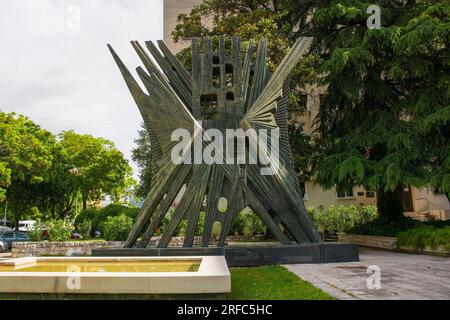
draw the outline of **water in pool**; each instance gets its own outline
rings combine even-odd
[[[0,266],[0,272],[197,272],[199,268],[200,262],[199,260],[167,260],[145,261],[141,261],[136,261],[67,261],[40,261],[33,265],[15,266],[17,267],[7,266]]]

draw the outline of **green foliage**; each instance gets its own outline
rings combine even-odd
[[[104,224],[108,217],[116,217],[121,215],[125,215],[132,219],[132,221],[135,221],[139,212],[139,208],[127,207],[122,205],[116,204],[112,204],[100,209],[90,208],[83,211],[79,214],[75,220],[75,225],[77,229],[80,229],[80,226],[87,221],[91,221],[91,232],[95,230],[99,230],[99,231],[103,229],[102,225]]]
[[[247,209],[243,211],[234,218],[230,231],[229,235],[244,235],[248,236],[266,234],[266,227],[257,215],[252,211]]]
[[[90,135],[81,135],[71,131],[67,131],[60,134],[61,144],[66,153],[68,161],[72,164],[73,168],[70,170],[73,172],[76,188],[82,195],[83,203],[83,209],[87,209],[87,202],[91,200],[99,200],[103,192],[104,193],[115,196],[117,200],[133,183],[131,176],[132,171],[127,161],[119,150],[115,148],[114,143],[102,138],[96,138]]]
[[[212,234],[211,232],[213,238],[219,237],[221,233],[222,225],[222,223],[218,221],[216,221],[213,223]]]
[[[353,234],[372,235],[377,236],[396,237],[399,233],[422,226],[430,226],[436,228],[442,228],[450,225],[450,221],[433,221],[421,222],[408,217],[402,217],[401,219],[393,220],[385,217],[381,216],[380,217],[370,222],[367,222],[363,224],[357,225],[346,232]]]
[[[52,220],[54,221],[47,222],[46,225],[48,233],[48,240],[51,241],[67,241],[71,239],[71,233],[73,229],[69,224],[62,220]]]
[[[91,237],[92,225],[92,221],[90,220],[86,220],[82,222],[77,226],[77,229],[83,237],[83,239],[87,239]]]
[[[108,241],[124,241],[127,239],[128,235],[131,230],[133,224],[133,220],[129,217],[123,214],[113,217],[110,215],[102,225],[102,234],[104,239]]]
[[[28,232],[27,234],[29,237],[31,241],[37,242],[42,240],[42,225],[40,221],[37,221],[34,229]]]
[[[0,201],[7,198],[10,210],[14,212],[14,219],[17,224],[23,213],[30,212],[32,207],[49,208],[49,199],[54,198],[53,190],[45,188],[48,182],[52,181],[57,174],[60,166],[58,161],[62,155],[62,151],[55,138],[50,132],[44,130],[24,116],[18,116],[13,113],[7,114],[0,111]]]
[[[121,152],[116,149],[110,141],[86,135],[79,135],[71,131],[62,133],[59,137],[60,141],[51,133],[42,129],[24,116],[17,116],[13,113],[9,114],[0,111],[0,202],[4,199],[8,200],[9,208],[13,215],[13,219],[16,223],[25,216],[29,218],[49,220],[56,219],[67,219],[73,212],[74,204],[79,201],[80,194],[86,207],[87,201],[98,199],[101,193],[113,195],[117,199],[132,186],[131,169]]]
[[[317,121],[319,139],[318,143],[322,149],[316,172],[319,183],[326,187],[360,185],[384,192],[388,199],[380,201],[379,212],[391,219],[399,219],[401,210],[393,199],[396,189],[402,185],[437,188],[450,193],[449,174],[450,143],[448,122],[449,88],[448,42],[450,31],[449,15],[450,9],[448,1],[375,1],[381,8],[382,29],[373,31],[366,27],[366,10],[368,3],[361,1],[341,1],[319,2],[312,19],[314,40],[313,52],[327,52],[321,55],[322,61],[318,66],[324,76],[318,82],[328,86],[328,94],[323,103]]]
[[[138,132],[138,137],[135,141],[136,147],[132,151],[132,160],[136,163],[139,168],[139,184],[136,191],[136,195],[139,197],[144,198],[147,196],[150,189],[152,178],[152,161],[151,150],[150,137],[148,131],[143,124]]]
[[[409,246],[413,247],[417,249],[422,249],[428,246],[435,249],[439,247],[439,246],[443,246],[446,250],[450,250],[450,227],[445,227],[438,229],[434,227],[430,226],[423,225],[418,227],[401,232],[397,236],[397,244],[400,246]]]
[[[342,206],[336,207],[330,206],[328,210],[318,209],[314,210],[313,208],[308,209],[309,214],[311,215],[318,231],[324,235],[327,233],[332,234],[336,232],[346,232],[351,229],[356,225],[369,222],[377,218],[378,214],[376,207],[372,206],[365,206],[359,209],[353,205],[348,207]]]

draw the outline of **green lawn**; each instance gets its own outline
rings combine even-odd
[[[333,297],[307,282],[302,280],[282,266],[265,266],[267,267],[244,268],[230,268],[232,279],[232,292],[227,298],[237,300],[245,300],[243,299],[253,300],[333,300]]]

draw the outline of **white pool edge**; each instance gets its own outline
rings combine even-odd
[[[67,293],[90,294],[190,294],[229,293],[231,289],[231,278],[225,258],[221,256],[191,256],[187,257],[78,257],[74,258],[62,257],[51,257],[25,258],[29,260],[42,261],[56,260],[65,261],[81,261],[86,260],[93,261],[162,260],[201,260],[198,272],[153,272],[147,273],[141,272],[87,273],[53,272],[0,272],[0,293]]]

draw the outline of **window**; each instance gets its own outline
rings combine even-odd
[[[214,55],[213,58],[213,64],[220,64],[220,57],[218,55]]]
[[[300,93],[299,101],[300,109],[303,110],[308,110],[307,107],[308,98],[307,94],[302,93],[301,95]]]
[[[232,92],[228,92],[226,96],[227,101],[233,101],[235,100],[234,93]]]
[[[213,67],[212,74],[212,79],[213,87],[219,89],[217,88],[221,88],[221,72],[220,67],[216,66],[217,67]]]
[[[234,76],[233,65],[231,64],[226,64],[225,67],[225,83],[227,87],[232,87],[234,84]]]
[[[307,195],[306,190],[306,186],[305,182],[300,182],[300,190],[304,200],[305,198],[306,200]]]
[[[354,198],[353,189],[348,188],[348,189],[337,188],[337,197],[342,199],[349,198]]]
[[[215,118],[217,114],[217,107],[218,101],[217,94],[206,94],[201,96],[200,101],[201,110],[203,119],[206,120],[210,120]]]
[[[367,191],[366,193],[366,197],[369,198],[374,198],[375,196],[375,192],[371,191]]]

